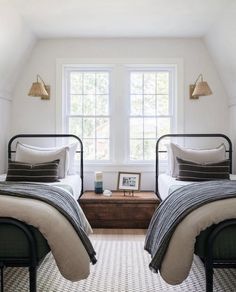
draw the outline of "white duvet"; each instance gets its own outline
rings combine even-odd
[[[70,222],[56,209],[48,204],[38,200],[8,196],[0,195],[0,217],[9,217],[17,219],[38,228],[47,241],[49,245],[58,267],[62,275],[67,279],[71,281],[77,281],[88,277],[90,270],[90,259],[81,241]],[[92,229],[87,221],[87,231]],[[85,217],[84,220],[88,221]],[[76,200],[74,204],[77,204]]]
[[[231,199],[223,200],[216,201],[205,205],[195,210],[185,217],[177,227],[171,239],[166,253],[162,262],[160,271],[161,275],[166,282],[172,285],[176,285],[182,283],[187,277],[190,271],[193,259],[195,242],[197,237],[200,233],[208,227],[212,225],[228,219],[236,219],[236,198]]]
[[[188,181],[181,181],[177,180],[173,177],[167,174],[163,173],[158,176],[158,181],[159,193],[161,197],[162,201],[163,200],[173,191],[185,185],[187,185],[192,183],[194,182]],[[236,175],[232,175],[231,173],[230,178],[232,180],[236,180]]]
[[[65,179],[60,179],[60,181],[59,182],[49,183],[45,183],[43,184],[52,185],[69,185],[72,189],[73,193],[73,197],[77,200],[78,200],[80,195],[81,189],[81,179],[79,175],[77,174],[73,174],[75,175],[69,175],[64,178]],[[0,181],[5,181],[6,179],[6,174],[2,174],[1,176],[0,174]]]
[[[231,198],[233,199],[221,200],[209,203],[193,211],[182,220],[175,230],[170,241],[168,248],[161,265],[160,274],[166,282],[172,285],[176,285],[182,283],[187,277],[190,271],[194,254],[194,248],[197,236],[204,230],[212,225],[228,219],[236,219],[236,198]],[[192,182],[177,181],[176,179],[166,174],[162,174],[158,176],[159,188],[159,193],[162,199],[164,199],[175,189],[187,184],[191,184]],[[229,179],[236,180],[236,175],[231,175]]]

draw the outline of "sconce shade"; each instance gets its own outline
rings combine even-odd
[[[40,82],[34,82],[32,85],[28,94],[29,96],[40,97],[44,96],[48,96],[48,92],[46,90],[44,85]]]
[[[207,96],[212,95],[212,92],[207,82],[205,81],[203,81],[203,76],[204,75],[200,74],[194,84],[190,84],[189,89],[189,95],[190,99],[199,99],[200,96]]]
[[[33,83],[28,94],[29,96],[40,97],[41,97],[42,100],[49,100],[50,98],[50,85],[46,85],[43,80],[40,76],[41,75],[37,74],[37,81]]]
[[[207,82],[205,81],[199,81],[201,82],[197,82],[194,90],[192,94],[194,96],[207,96],[212,95],[212,92]]]

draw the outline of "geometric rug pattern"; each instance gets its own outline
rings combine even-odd
[[[174,286],[166,284],[159,274],[154,274],[149,270],[148,265],[150,261],[150,256],[143,250],[145,234],[121,234],[117,235],[113,234],[109,234],[97,235],[95,234],[90,237],[97,253],[98,262],[95,266],[91,265],[91,272],[88,278],[79,282],[73,283],[64,279],[58,270],[54,260],[50,253],[38,269],[37,284],[39,292],[135,292],[170,292],[174,291],[179,292],[200,292],[205,291],[205,277],[204,268],[199,258],[195,257],[189,277],[180,285]],[[25,268],[7,268],[4,272],[4,276],[5,292],[24,292],[29,291],[28,276],[28,270]],[[214,291],[225,292],[236,291],[236,270],[232,269],[220,269],[215,271],[214,276]]]

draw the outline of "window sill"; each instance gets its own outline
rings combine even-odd
[[[85,161],[84,166],[84,171],[87,172],[103,171],[104,172],[117,172],[121,171],[128,172],[149,172],[154,173],[155,171],[155,162],[151,163],[135,163],[119,164],[109,163],[111,164],[97,163],[88,163],[88,165]],[[167,163],[162,162],[164,163],[160,163],[160,169],[166,169],[167,167]]]

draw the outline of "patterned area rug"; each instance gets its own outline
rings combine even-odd
[[[177,291],[175,292],[205,291],[205,278],[203,265],[200,260],[196,257],[193,264],[191,272],[187,280],[180,285],[176,286],[171,286],[165,283],[158,274],[154,274],[149,270],[148,265],[150,261],[149,255],[144,250],[144,234],[129,234],[127,230],[124,234],[94,234],[91,238],[98,256],[98,262],[95,266],[91,266],[91,273],[88,279],[75,283],[71,283],[62,277],[57,268],[54,260],[51,254],[45,258],[38,271],[38,291],[49,292],[139,292],[156,292],[162,291],[166,292]],[[9,268],[5,270],[5,292],[23,292],[28,291],[28,272],[26,268]],[[236,291],[236,270],[217,270],[214,275],[214,291]]]

